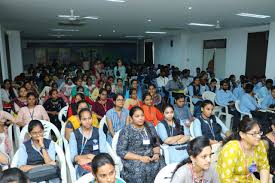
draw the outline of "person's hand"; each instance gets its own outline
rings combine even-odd
[[[38,137],[38,143],[41,149],[42,148],[46,146],[44,146],[43,135],[42,135]]]
[[[149,163],[151,160],[151,158],[147,156],[142,156],[140,157],[140,161],[142,161],[144,163]]]
[[[193,117],[190,117],[189,121],[190,123],[194,121],[195,119],[195,117],[191,116]]]
[[[158,161],[160,157],[159,154],[154,154],[152,158],[151,157],[151,161],[153,161],[157,162]]]

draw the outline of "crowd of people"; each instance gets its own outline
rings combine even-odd
[[[120,157],[123,167],[120,173],[121,177],[125,182],[138,183],[152,183],[160,170],[169,163],[178,163],[170,182],[213,182],[232,183],[255,182],[268,183],[270,174],[274,175],[275,171],[275,89],[274,80],[256,76],[251,78],[241,75],[238,80],[233,74],[227,78],[217,78],[213,72],[196,69],[196,73],[193,77],[188,69],[181,70],[175,66],[165,65],[152,66],[134,65],[124,65],[120,58],[116,64],[104,65],[101,61],[91,62],[90,70],[85,70],[79,65],[45,65],[31,66],[26,73],[22,73],[13,80],[5,80],[1,88],[0,113],[0,159],[1,169],[6,169],[10,163],[9,157],[14,146],[9,137],[8,131],[9,125],[15,125],[21,128],[28,126],[29,138],[17,149],[20,157],[18,164],[19,169],[9,169],[2,172],[3,182],[9,178],[12,173],[24,177],[20,170],[28,175],[30,171],[42,165],[49,165],[56,166],[56,152],[53,141],[43,137],[44,127],[39,120],[45,120],[51,122],[59,131],[63,126],[59,120],[58,115],[61,109],[68,106],[64,127],[64,139],[68,141],[72,163],[75,167],[78,178],[88,173],[93,173],[96,182],[122,182],[116,178],[115,163],[108,153],[106,143],[112,145],[115,134],[119,133],[116,150],[116,154]],[[228,107],[228,112],[233,115],[232,125],[228,126],[217,116],[213,112],[217,105]],[[217,144],[221,146],[217,162],[211,161],[212,147]],[[207,100],[202,97],[205,91],[215,93],[215,101]],[[169,162],[165,161],[162,151],[164,145],[169,151]],[[52,177],[49,182],[59,182],[59,177]],[[99,122],[106,118],[106,124],[101,128]],[[100,127],[104,133],[100,134]]]

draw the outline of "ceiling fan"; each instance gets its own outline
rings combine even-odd
[[[64,19],[57,24],[61,25],[65,25],[76,26],[84,25],[88,22],[85,22],[85,20],[95,20],[99,19],[99,17],[93,16],[82,16],[84,17],[77,15],[74,14],[74,10],[72,8],[69,15],[58,15],[58,18]]]

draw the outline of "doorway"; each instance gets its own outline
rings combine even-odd
[[[154,63],[154,45],[152,40],[145,40],[144,43],[145,46],[144,47],[145,54],[144,55],[144,61],[145,65],[150,66],[148,65],[153,65]]]

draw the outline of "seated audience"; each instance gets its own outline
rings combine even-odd
[[[50,121],[50,119],[45,108],[41,105],[37,105],[38,101],[38,99],[36,95],[33,93],[31,92],[27,94],[27,106],[25,107],[20,108],[18,115],[15,120],[18,126],[24,126],[27,124],[32,120],[43,120]]]
[[[156,130],[152,124],[146,123],[143,111],[140,107],[136,106],[130,110],[130,115],[133,121],[127,126],[121,130],[118,141],[117,148],[117,154],[121,157],[123,165],[123,169],[121,175],[123,179],[127,182],[136,183],[153,182],[156,176],[159,171],[164,165],[164,159],[160,155],[160,146]]]
[[[173,174],[171,183],[178,183],[182,182],[187,183],[202,183],[207,182],[216,183],[220,183],[216,170],[215,166],[211,165],[211,159],[212,151],[210,143],[208,138],[202,136],[194,139],[190,141],[187,150],[189,157],[181,162],[182,163],[178,164]]]
[[[128,109],[129,110],[135,106],[137,106],[141,107],[142,105],[142,101],[138,99],[137,94],[137,90],[133,88],[131,90],[130,88],[129,95],[130,93],[130,98],[126,99],[125,103],[124,104],[124,108]]]
[[[124,183],[124,181],[120,181],[120,180],[116,178],[115,164],[112,158],[109,154],[105,153],[100,153],[93,158],[92,163],[92,172],[94,176],[95,179],[91,182],[94,183]]]
[[[76,78],[75,84],[76,85],[72,87],[71,96],[74,97],[78,92],[77,91],[77,87],[82,86],[83,88],[83,92],[85,96],[90,96],[89,89],[87,87],[83,87],[82,84],[82,78],[80,77],[78,78]]]
[[[218,175],[219,173],[220,182],[225,183],[229,183],[236,182],[241,183],[245,182],[252,183],[268,183],[269,179],[269,171],[270,167],[268,161],[266,149],[264,144],[261,140],[262,130],[261,132],[257,121],[248,118],[244,118],[239,124],[239,130],[236,134],[232,136],[232,140],[231,140],[225,144],[220,152],[218,159],[217,167]],[[255,177],[256,172],[260,174],[260,180]]]
[[[271,90],[271,94],[270,94],[265,97],[264,98],[261,104],[261,108],[265,110],[270,110],[275,111],[275,86],[272,86]]]
[[[2,87],[0,90],[1,98],[3,106],[3,110],[8,111],[6,112],[10,112],[12,109],[12,100],[14,100],[17,96],[18,98],[18,95],[16,89],[12,87],[12,81],[8,79],[4,80]]]
[[[210,139],[210,143],[211,145],[217,143],[222,142],[223,140],[222,134],[226,135],[224,136],[228,136],[230,135],[230,131],[229,130],[220,119],[213,115],[212,115],[214,107],[213,103],[209,100],[204,100],[201,105],[201,109],[202,111],[201,116],[194,120],[193,124],[193,128],[195,137],[202,136],[202,135]]]
[[[87,173],[91,172],[91,163],[94,157],[101,152],[104,152],[102,148],[106,147],[105,146],[104,142],[100,140],[100,138],[98,128],[92,126],[92,115],[90,111],[90,109],[86,108],[80,110],[79,114],[79,118],[82,125],[71,133],[69,142],[70,150],[72,161],[74,163],[78,166],[76,167],[77,175],[79,177],[80,177]]]
[[[28,106],[27,105],[27,91],[25,87],[23,86],[19,88],[19,96],[14,99],[13,100],[13,111],[16,113],[18,113],[20,109],[20,108]]]
[[[236,99],[240,100],[241,98],[245,93],[245,89],[247,82],[247,80],[242,80],[241,83],[241,85],[237,87],[233,90],[233,93],[236,98]]]
[[[28,178],[25,174],[24,172],[17,168],[10,168],[4,171],[0,174],[0,183],[30,183],[29,179]]]
[[[240,102],[240,111],[243,112],[247,113],[251,113],[251,111],[255,111],[259,110],[261,106],[259,105],[254,97],[253,88],[254,86],[252,84],[248,83],[249,84],[246,84],[245,90],[245,94],[241,97]]]
[[[212,93],[216,93],[217,89],[217,80],[215,79],[211,79],[210,82],[209,86],[207,87],[209,87],[209,91],[214,92]]]
[[[67,116],[68,118],[73,115],[76,115],[77,113],[77,103],[82,100],[85,100],[86,97],[85,96],[83,93],[77,93],[75,97],[73,98],[72,99],[71,103],[68,108],[68,113],[67,113],[68,115]]]
[[[169,105],[167,105],[164,109],[164,120],[161,121],[157,126],[157,132],[159,136],[162,143],[165,144],[169,145],[168,149],[169,153],[169,163],[181,162],[182,160],[187,158],[188,156],[187,151],[183,148],[187,148],[178,146],[189,141],[190,137],[184,134],[184,126],[181,126],[179,121],[177,121],[174,117],[174,110],[173,106]]]
[[[163,114],[154,106],[152,104],[152,96],[148,93],[143,95],[143,104],[141,108],[143,109],[146,122],[150,122],[151,123],[155,126],[160,122],[158,121],[162,121],[164,118]]]
[[[104,116],[108,110],[109,110],[113,107],[113,103],[112,100],[108,99],[107,96],[107,90],[103,88],[99,90],[99,96],[96,102],[94,102],[93,106],[93,110],[95,114],[96,114],[98,119],[101,120]]]
[[[14,142],[10,141],[9,135],[11,135],[12,134],[8,134],[8,129],[9,125],[15,122],[15,120],[13,116],[9,113],[5,111],[0,111],[0,151],[6,153],[6,154],[11,155],[12,149],[13,151],[13,143]]]
[[[121,94],[125,95],[123,84],[123,81],[120,77],[119,79],[118,77],[117,82],[115,86],[115,94]]]
[[[198,77],[194,77],[193,83],[188,87],[188,93],[190,97],[191,95],[192,99],[192,103],[194,104],[194,116],[197,117],[200,115],[200,107],[202,100],[202,94],[204,91],[203,92],[202,88],[200,84],[200,79]]]
[[[156,88],[157,87],[153,84],[149,84],[148,87],[148,92],[152,97],[153,101],[153,105],[159,108],[160,108],[161,102],[162,104],[162,99],[161,95],[157,93]]]
[[[265,83],[265,86],[263,86],[259,89],[258,93],[258,97],[261,98],[263,98],[268,95],[271,94],[271,89],[273,84],[273,80],[271,79],[267,79]]]
[[[123,107],[124,101],[124,96],[120,94],[116,95],[115,95],[113,99],[114,103],[114,107],[112,109],[108,110],[106,114],[107,120],[108,131],[107,136],[107,140],[109,144],[112,144],[112,139],[116,132],[124,128],[125,128],[125,126],[129,124],[130,119],[129,118],[129,111]]]

